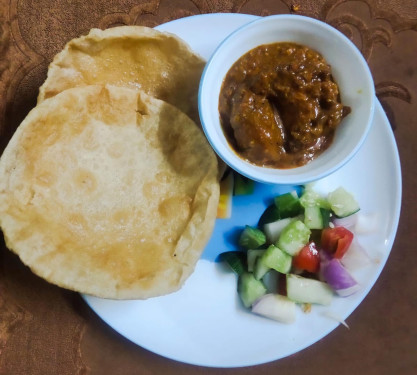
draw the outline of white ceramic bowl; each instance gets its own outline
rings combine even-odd
[[[367,64],[361,53],[349,39],[333,27],[312,18],[294,15],[277,15],[258,19],[245,25],[227,37],[218,47],[206,65],[200,84],[199,95],[199,111],[204,131],[215,152],[231,167],[243,175],[260,182],[282,184],[301,184],[319,179],[333,172],[349,161],[360,148],[366,137],[372,123],[375,103],[375,95],[373,79]],[[315,159],[306,165],[290,169],[278,169],[256,166],[239,157],[233,150],[227,141],[221,127],[219,116],[219,95],[224,77],[235,62],[248,51],[258,46],[276,42],[293,42],[305,45],[319,52],[331,66],[333,76],[340,89],[342,103],[351,107],[351,113],[343,119],[337,130],[331,146]]]

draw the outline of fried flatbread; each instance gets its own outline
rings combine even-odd
[[[116,299],[140,299],[169,293],[179,289],[193,270],[213,229],[216,214],[219,192],[217,159],[201,131],[191,119],[176,108],[141,91],[122,87],[93,85],[69,89],[41,103],[33,109],[19,127],[0,159],[0,223],[7,245],[38,275],[59,286],[100,297]]]
[[[203,59],[192,51],[186,43],[176,36],[172,34],[141,26],[122,26],[104,30],[92,29],[88,35],[74,39],[67,43],[64,49],[56,55],[49,67],[47,79],[40,89],[38,99],[38,103],[66,89],[81,86],[99,84],[109,84],[141,89],[148,94],[176,106],[194,120],[198,122],[197,96],[199,83],[205,63]]]

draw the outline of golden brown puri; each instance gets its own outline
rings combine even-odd
[[[39,104],[21,124],[0,159],[0,222],[7,244],[36,274],[57,285],[80,292],[106,298],[121,299],[145,298],[169,293],[178,290],[193,270],[211,234],[216,215],[219,192],[217,159],[201,131],[190,118],[174,107],[137,90],[120,87],[95,85],[69,89]]]
[[[205,63],[202,58],[195,54],[184,41],[172,34],[141,26],[122,26],[104,30],[92,29],[88,35],[70,41],[60,53],[56,55],[49,67],[47,79],[40,89],[38,103],[66,89],[81,86],[99,84],[109,84],[139,89],[150,95],[174,105],[191,117],[194,121],[199,122],[197,103],[198,86]]]

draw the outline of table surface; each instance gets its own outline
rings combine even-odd
[[[14,375],[57,374],[63,375],[152,374],[213,374],[226,372],[232,374],[320,374],[326,371],[337,371],[337,375],[352,374],[414,374],[417,368],[417,274],[416,237],[417,207],[416,203],[417,177],[415,166],[417,141],[417,3],[413,0],[398,1],[394,0],[318,0],[302,1],[280,0],[178,0],[174,1],[144,0],[81,1],[47,0],[34,1],[2,0],[0,6],[0,151],[4,148],[17,126],[35,104],[38,90],[45,78],[48,64],[67,41],[82,34],[94,27],[104,28],[120,24],[154,26],[171,20],[202,13],[231,12],[261,15],[295,13],[316,18],[335,26],[353,40],[367,60],[374,77],[377,95],[391,123],[398,147],[402,166],[403,190],[402,210],[398,231],[390,257],[379,279],[367,297],[348,319],[349,330],[341,326],[316,344],[292,356],[259,366],[226,370],[200,367],[179,363],[159,356],[129,342],[103,323],[87,306],[78,294],[51,285],[34,275],[5,246],[2,239],[0,247],[0,374]]]

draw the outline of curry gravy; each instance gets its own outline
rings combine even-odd
[[[292,168],[304,165],[328,148],[331,143],[336,129],[343,118],[351,111],[341,103],[339,89],[332,76],[330,67],[319,53],[305,46],[293,43],[285,42],[258,46],[241,57],[229,70],[224,80],[219,99],[220,118],[223,130],[230,144],[241,157],[256,165],[277,168]]]

